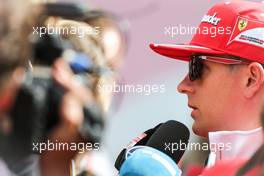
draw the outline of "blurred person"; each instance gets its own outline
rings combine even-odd
[[[111,86],[118,82],[122,81],[118,72],[119,72],[123,64],[124,56],[128,46],[128,26],[127,21],[116,16],[108,12],[97,10],[92,10],[86,14],[86,17],[82,20],[91,26],[98,29],[100,32],[95,37],[101,47],[102,45],[103,54],[106,64],[112,73],[105,76],[101,78],[99,85],[104,86],[104,85]],[[122,98],[122,94],[113,94],[113,92],[101,91],[100,95],[104,100],[104,110],[109,113],[109,111],[113,112],[117,110]]]
[[[107,65],[115,71],[119,70],[122,67],[124,54],[127,48],[127,42],[128,38],[127,33],[127,22],[124,20],[122,20],[115,16],[109,13],[103,11],[95,10],[91,10],[83,20],[84,21],[90,25],[90,26],[98,28],[100,31],[96,38],[100,44],[102,46]]]
[[[59,124],[51,131],[47,138],[50,141],[56,143],[64,143],[73,144],[86,143],[90,142],[82,138],[79,132],[80,127],[82,124],[84,119],[83,108],[84,102],[90,98],[90,93],[85,88],[80,86],[78,82],[74,81],[73,74],[67,64],[63,59],[59,59],[54,63],[53,68],[53,75],[55,80],[67,90],[67,92],[63,97],[60,110],[60,114],[61,116]],[[53,176],[60,175],[70,175],[70,171],[69,167],[71,162],[76,156],[81,149],[77,148],[76,150],[62,150],[46,151],[41,155],[40,162],[41,175]],[[75,91],[79,91],[83,95],[82,99]]]
[[[90,58],[91,58],[95,67],[101,68],[100,75],[87,74],[87,79],[93,86],[85,90],[80,89],[79,85],[69,81],[72,76],[70,72],[66,73],[62,72],[61,76],[65,82],[66,88],[71,87],[70,90],[81,99],[83,103],[88,104],[91,102],[99,102],[104,114],[107,116],[112,98],[112,91],[106,92],[101,90],[98,86],[112,85],[117,78],[117,72],[121,65],[122,58],[125,47],[125,41],[124,34],[114,20],[110,18],[103,12],[96,13],[88,11],[84,21],[88,24],[86,24],[71,20],[66,20],[55,18],[50,18],[47,23],[48,24],[56,27],[65,29],[78,28],[88,29],[87,31],[96,29],[96,35],[91,34],[91,35],[80,36],[77,34],[61,34],[61,37],[65,40],[70,41],[74,47],[75,50],[85,53]],[[113,167],[107,159],[106,154],[102,149],[99,151],[88,151],[84,154],[77,155],[76,162],[77,171],[82,174],[84,173],[89,174],[109,176],[113,175]],[[98,167],[98,163],[104,167],[104,170]],[[61,78],[54,78],[60,83]],[[52,164],[46,162],[46,166],[50,165],[52,168]],[[53,152],[56,156],[59,153]],[[56,167],[57,166],[53,165],[55,171]],[[48,175],[50,172],[45,173]],[[56,68],[62,68],[61,66]]]
[[[33,27],[40,25],[42,17],[41,14],[43,10],[42,6],[34,6],[27,1],[20,2],[13,0],[8,1],[0,0],[0,55],[0,67],[1,72],[0,77],[0,152],[0,174],[4,176],[9,175],[29,176],[32,175],[66,175],[70,173],[69,168],[69,160],[73,158],[78,151],[60,151],[56,153],[51,151],[47,151],[41,156],[32,152],[32,141],[33,131],[36,119],[34,119],[35,114],[33,109],[23,109],[24,106],[17,108],[17,102],[21,97],[20,92],[26,76],[26,69],[30,68],[29,59],[33,57],[33,46],[32,39]],[[66,91],[62,99],[60,106],[60,118],[59,122],[53,130],[49,133],[48,139],[60,142],[84,142],[79,133],[80,126],[83,122],[83,110],[84,102],[76,93],[76,87],[81,92],[86,89],[81,86],[77,83],[73,81],[69,84],[69,80],[72,73],[65,61],[59,59],[53,64],[52,76],[57,83],[61,85]],[[23,99],[25,106],[29,103],[30,99]],[[34,112],[30,114],[20,114],[25,111]],[[90,97],[83,94],[82,98]],[[52,165],[46,165],[46,163],[52,163]],[[43,95],[39,94],[39,98]],[[20,118],[13,118],[15,116]]]
[[[25,73],[25,69],[28,63],[28,60],[31,56],[31,45],[29,41],[29,37],[32,31],[32,27],[35,23],[38,16],[41,12],[41,8],[36,8],[32,9],[32,5],[27,1],[20,2],[22,1],[9,0],[11,1],[0,0],[0,73],[0,127],[0,164],[1,166],[0,175],[33,175],[38,173],[37,165],[36,164],[37,158],[33,155],[31,155],[30,151],[26,149],[24,140],[19,138],[24,135],[16,136],[14,133],[16,127],[13,123],[10,112],[16,99],[16,96],[24,78]]]
[[[75,34],[71,33],[64,33],[60,34],[61,38],[65,41],[69,41],[73,46],[75,50],[85,54],[90,61],[92,62],[93,68],[90,73],[86,74],[87,87],[80,86],[80,83],[75,79],[73,74],[69,67],[66,69],[67,64],[64,63],[67,61],[67,57],[63,58],[59,61],[55,63],[55,67],[54,74],[56,81],[63,85],[66,90],[70,90],[83,104],[88,105],[92,103],[98,103],[103,113],[106,113],[103,108],[104,106],[105,97],[101,95],[101,92],[99,91],[97,86],[102,78],[109,72],[106,65],[105,60],[101,46],[95,39],[95,34],[88,34],[80,37],[78,33]],[[76,163],[76,172],[79,173],[83,172],[95,175],[112,175],[113,173],[112,168],[110,164],[103,153],[101,153],[101,148],[98,150],[88,150],[81,154],[73,153],[69,155],[64,152],[50,152],[45,154],[47,159],[47,160],[42,162],[44,175],[58,175],[57,168],[58,170],[58,166],[53,164],[49,162],[49,158],[58,158],[55,160],[60,161],[61,165],[65,167],[64,170],[66,170],[67,165],[73,158]],[[50,18],[47,23],[50,25],[60,28],[66,29],[77,28],[82,28],[88,30],[92,28],[87,24],[71,20],[59,19],[54,19]],[[98,161],[104,169],[98,169]],[[107,119],[103,119],[104,122]],[[61,157],[64,155],[65,153],[65,157]],[[63,133],[63,130],[60,131]]]
[[[101,67],[106,68],[106,71],[102,74],[98,80],[97,85],[96,93],[97,97],[101,103],[103,111],[108,118],[109,114],[109,111],[113,112],[113,109],[116,110],[119,103],[116,96],[110,91],[104,91],[100,89],[100,87],[107,86],[111,86],[120,79],[118,73],[122,65],[123,59],[127,44],[127,39],[126,32],[116,18],[103,11],[94,11],[92,10],[87,12],[86,16],[82,20],[94,29],[99,31],[96,35],[90,35],[85,38],[94,42],[94,45],[89,46],[86,44],[87,49],[85,49],[86,53],[95,57],[94,59],[96,63],[97,62],[102,63]],[[95,151],[87,152],[84,154],[80,154],[77,158],[77,169],[80,174],[89,174],[109,176],[114,175],[113,166],[108,160],[107,153],[102,147],[100,151]],[[90,54],[88,53],[94,53],[95,51],[99,51],[100,55]],[[105,169],[103,170],[99,167],[99,163]],[[110,119],[107,118],[106,121]],[[65,20],[63,23],[65,24]]]
[[[71,88],[72,84],[71,79],[65,77],[66,80],[67,78],[66,89],[70,89],[75,92],[78,97],[85,103],[94,102],[99,102],[101,108],[103,105],[102,100],[99,99],[99,93],[97,87],[98,82],[104,75],[108,73],[108,71],[101,46],[95,38],[95,36],[98,34],[94,33],[85,34],[81,37],[78,33],[63,33],[59,34],[61,38],[65,41],[69,41],[71,45],[73,45],[74,50],[86,55],[88,60],[87,64],[90,64],[91,70],[88,70],[89,73],[85,74],[87,81],[87,87],[82,86],[75,88]],[[47,23],[56,27],[63,30],[68,29],[69,32],[72,28],[78,29],[82,29],[82,31],[87,31],[92,30],[91,26],[82,22],[78,21],[62,19],[51,19],[47,21]],[[80,88],[85,88],[86,93],[82,94],[82,89]],[[67,62],[67,57],[63,59]],[[57,79],[59,83],[61,79]],[[75,81],[77,80],[72,80]]]
[[[259,119],[264,91],[263,45],[257,41],[262,41],[263,36],[258,30],[263,32],[263,25],[264,19],[262,14],[264,11],[264,7],[263,3],[259,3],[246,1],[223,1],[213,6],[203,18],[197,32],[193,37],[189,45],[175,45],[151,44],[150,47],[159,54],[176,59],[189,62],[189,72],[178,86],[178,91],[187,95],[188,101],[188,106],[193,110],[191,115],[194,120],[192,128],[195,134],[204,137],[209,138],[210,150],[211,152],[208,159],[207,166],[209,167],[222,160],[230,159],[238,157],[245,159],[249,159],[262,143],[263,139],[261,126]],[[225,30],[212,37],[210,33],[211,29],[221,29]],[[203,31],[207,29],[207,33]]]
[[[110,70],[110,74],[105,75],[99,80],[98,88],[105,86],[112,87],[111,91],[106,91],[100,90],[100,96],[104,101],[103,108],[106,113],[107,121],[117,111],[122,101],[123,96],[122,92],[116,92],[112,89],[114,85],[124,81],[120,76],[120,70],[123,64],[125,55],[128,45],[128,23],[126,20],[107,12],[100,10],[90,10],[86,15],[83,21],[100,31],[95,37],[98,42],[102,48],[104,58],[107,66]],[[116,175],[115,171],[109,171],[113,169],[113,164],[109,165],[103,158],[108,154],[104,150],[99,153],[89,153],[83,156],[83,158],[80,163],[80,167],[83,172],[81,173],[89,175],[92,171],[96,175],[100,175],[109,176]],[[97,167],[101,162],[102,167]],[[104,171],[100,168],[106,168]],[[90,158],[93,158],[94,162],[90,162],[93,160]]]

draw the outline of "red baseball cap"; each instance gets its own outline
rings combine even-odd
[[[180,60],[189,61],[190,56],[194,54],[209,55],[214,55],[218,56],[225,55],[240,57],[251,61],[255,61],[264,64],[264,3],[260,3],[238,0],[233,0],[229,1],[224,1],[213,6],[203,18],[192,39],[189,44],[150,44],[150,48],[161,55]]]

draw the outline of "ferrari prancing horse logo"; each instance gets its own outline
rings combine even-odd
[[[238,29],[241,31],[246,28],[248,21],[245,19],[240,19],[238,23]]]

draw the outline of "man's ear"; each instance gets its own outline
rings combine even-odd
[[[245,91],[245,95],[247,98],[251,98],[252,97],[262,88],[264,81],[264,70],[262,65],[256,62],[252,62],[254,63],[249,64],[247,68],[247,77]]]

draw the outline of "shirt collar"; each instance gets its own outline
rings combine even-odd
[[[216,162],[220,160],[227,159],[229,159],[237,157],[247,159],[251,157],[258,148],[262,145],[263,141],[263,134],[262,129],[261,127],[256,129],[248,131],[225,131],[209,132],[209,141],[211,152],[216,156],[214,157]]]

